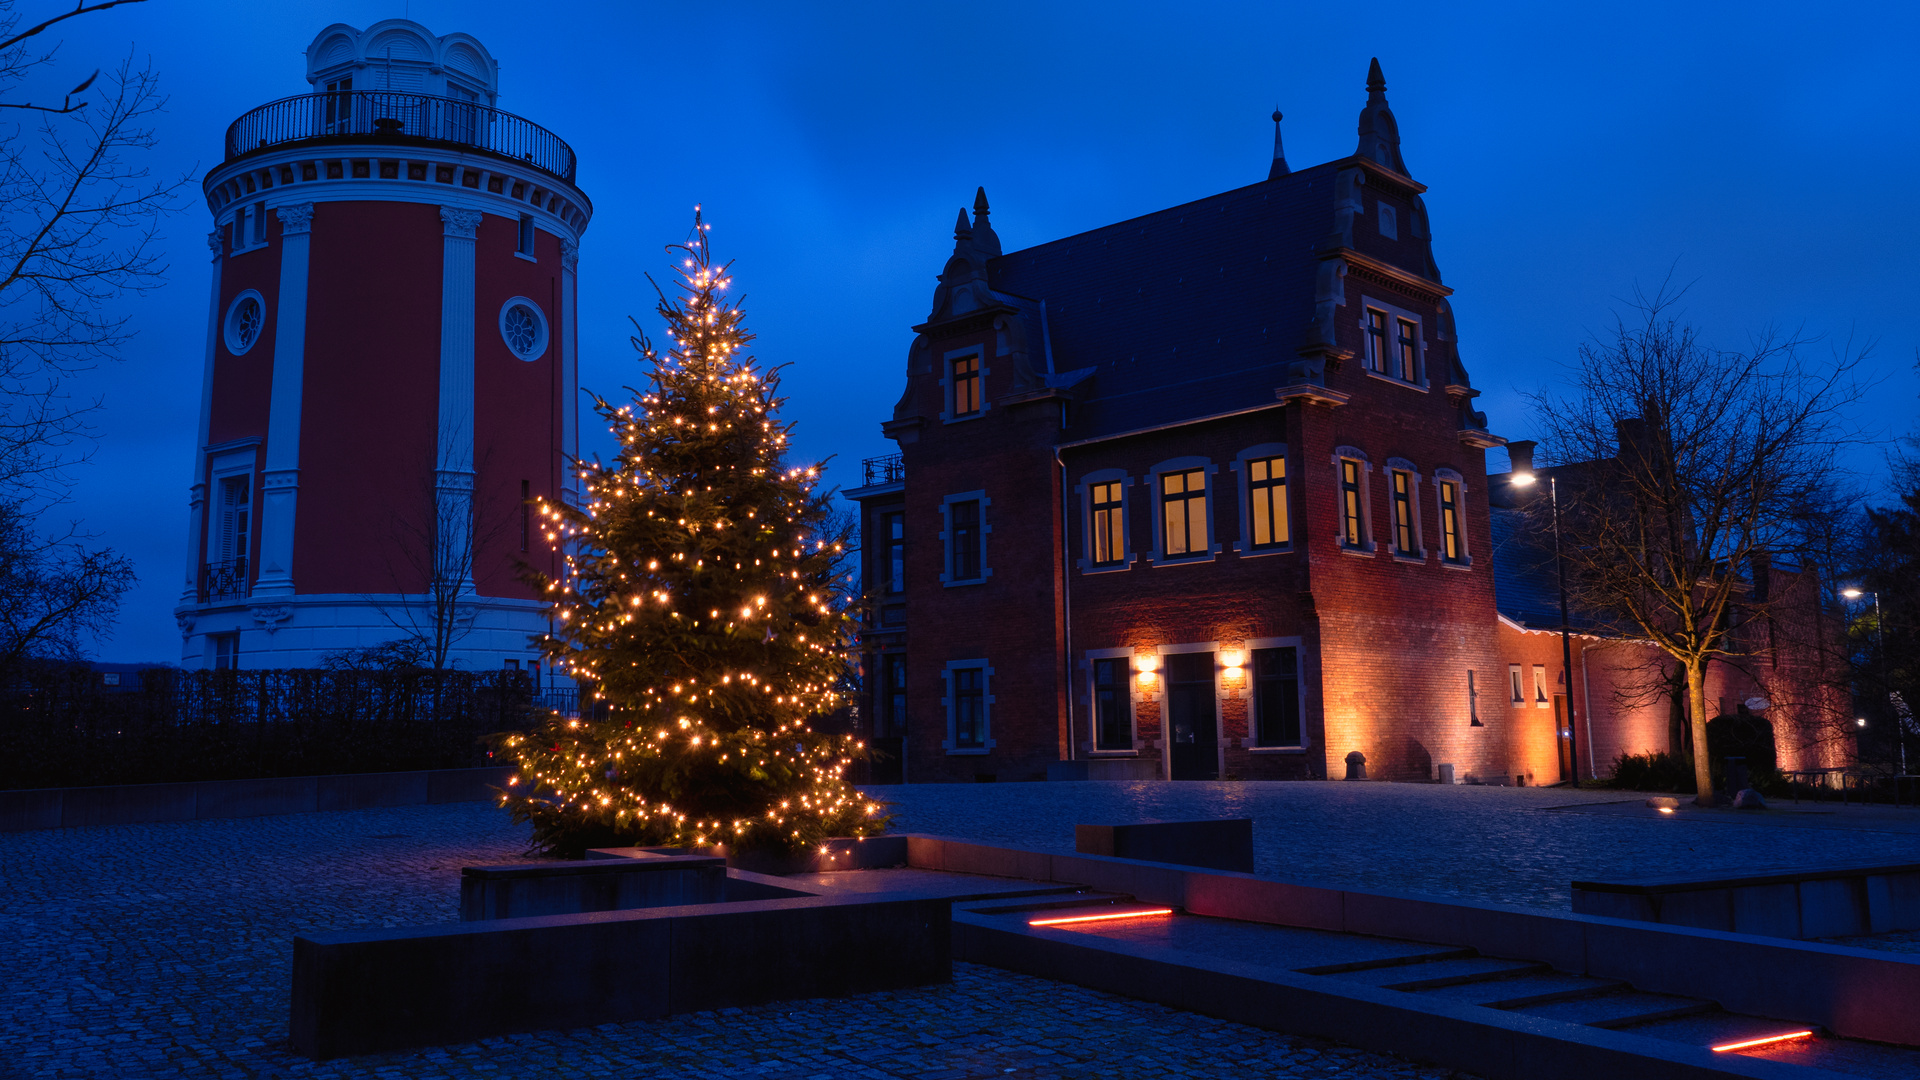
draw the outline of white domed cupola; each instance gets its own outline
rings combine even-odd
[[[482,44],[470,35],[455,33],[437,37],[421,24],[403,18],[378,22],[362,30],[338,23],[321,30],[307,50],[307,81],[318,91],[392,92],[464,99],[490,106],[498,104],[498,64]]]

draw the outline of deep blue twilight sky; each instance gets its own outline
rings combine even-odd
[[[642,272],[664,267],[661,244],[685,236],[695,202],[705,203],[719,255],[732,259],[762,360],[792,363],[786,386],[802,458],[836,457],[828,479],[853,487],[860,459],[893,450],[877,429],[899,395],[911,325],[924,317],[956,212],[984,184],[1009,251],[1264,179],[1278,102],[1295,168],[1351,154],[1369,56],[1382,59],[1410,173],[1427,185],[1436,256],[1453,289],[1462,353],[1497,434],[1531,435],[1521,392],[1546,385],[1637,284],[1693,280],[1684,311],[1715,343],[1737,348],[1766,325],[1875,346],[1883,384],[1857,419],[1883,439],[1916,428],[1920,203],[1910,192],[1920,164],[1912,117],[1920,76],[1911,54],[1920,6],[1873,2],[1835,9],[1767,3],[1446,4],[886,3],[547,3],[433,0],[277,0],[272,5],[155,0],[64,24],[58,90],[132,49],[153,60],[171,97],[153,167],[198,175],[217,160],[226,124],[254,105],[306,90],[302,52],[322,25],[408,15],[438,33],[468,31],[500,60],[503,107],[552,128],[579,152],[579,181],[597,208],[580,257],[581,383],[609,394],[636,378],[625,317],[651,312]],[[122,362],[86,380],[106,401],[102,441],[67,511],[135,560],[141,579],[100,659],[172,660],[205,320],[207,212],[195,186],[187,209],[166,225],[173,283],[124,305],[139,333]],[[1863,447],[1853,464],[1879,478],[1879,451]],[[20,13],[36,20],[59,4],[21,0]]]

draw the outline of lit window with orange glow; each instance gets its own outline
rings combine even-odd
[[[951,405],[951,416],[956,418],[978,415],[982,410],[982,396],[980,359],[977,353],[953,359],[950,363]]]
[[[1363,547],[1365,529],[1363,493],[1359,463],[1350,459],[1342,459],[1340,464],[1342,539],[1343,545],[1349,548],[1358,549]]]
[[[1291,540],[1287,501],[1285,457],[1268,457],[1247,462],[1250,547],[1255,550],[1285,547]]]
[[[1163,532],[1162,554],[1167,557],[1189,557],[1208,554],[1210,542],[1207,513],[1206,469],[1189,469],[1161,474],[1161,501]]]
[[[1090,489],[1092,537],[1091,564],[1096,567],[1117,566],[1125,561],[1126,549],[1123,484],[1120,480],[1092,484]]]

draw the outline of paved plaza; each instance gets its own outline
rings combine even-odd
[[[960,963],[952,985],[833,1001],[806,1001],[313,1064],[285,1049],[293,936],[318,930],[456,922],[460,866],[525,862],[525,835],[488,804],[458,805],[0,834],[0,1077],[601,1077],[920,1078],[930,1080],[1001,1077],[1436,1077],[1450,1074],[1316,1040],[1293,1038],[1010,973]],[[1255,817],[1259,872],[1335,884],[1566,908],[1567,881],[1582,876],[1876,858],[1914,859],[1920,844],[1920,810],[1743,817],[1702,813],[1653,820],[1619,793],[1332,783],[1183,785],[1079,783],[873,789],[896,805],[898,828],[1068,851],[1074,822],[1244,815]]]

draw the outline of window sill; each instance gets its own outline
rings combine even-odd
[[[1287,544],[1248,550],[1242,550],[1236,544],[1235,553],[1239,559],[1255,558],[1276,555],[1292,554],[1296,551],[1291,544]]]
[[[1077,568],[1082,575],[1106,574],[1127,571],[1131,569],[1135,560],[1135,556],[1129,556],[1124,562],[1094,566],[1081,565]]]
[[[1371,558],[1376,554],[1375,548],[1371,545],[1353,546],[1340,542],[1337,546],[1341,553],[1353,556]]]
[[[1245,748],[1248,753],[1256,755],[1298,755],[1305,754],[1308,748],[1304,746],[1256,746]]]
[[[1394,552],[1393,557],[1394,561],[1414,565],[1425,565],[1427,561],[1425,551],[1415,553],[1404,553]]]
[[[1138,749],[1131,748],[1119,750],[1107,750],[1091,749],[1086,751],[1089,759],[1097,758],[1102,759],[1118,759],[1137,758],[1141,756]]]
[[[990,753],[990,747],[978,747],[976,748],[948,748],[945,752],[947,756],[984,756]]]
[[[515,257],[529,262],[538,263],[537,256],[516,250],[514,254]]]
[[[235,256],[267,248],[270,244],[266,241],[262,241],[242,246],[232,248],[229,253],[229,257]]]
[[[1447,569],[1459,571],[1468,571],[1472,569],[1472,560],[1471,558],[1464,560],[1441,560],[1441,566]]]
[[[1370,369],[1362,368],[1365,374],[1374,379],[1404,388],[1423,393],[1430,393],[1429,387],[1425,384],[1408,382],[1397,377]]]
[[[990,578],[990,572],[986,575],[976,578],[946,581],[941,582],[944,588],[961,587],[985,584]]]
[[[943,424],[952,424],[968,422],[982,419],[986,416],[988,409],[984,406],[980,411],[957,416],[942,414],[941,420]]]
[[[1156,567],[1166,567],[1197,564],[1205,564],[1215,561],[1215,555],[1219,552],[1215,551],[1199,555],[1166,557],[1156,556],[1149,560],[1150,565]]]

